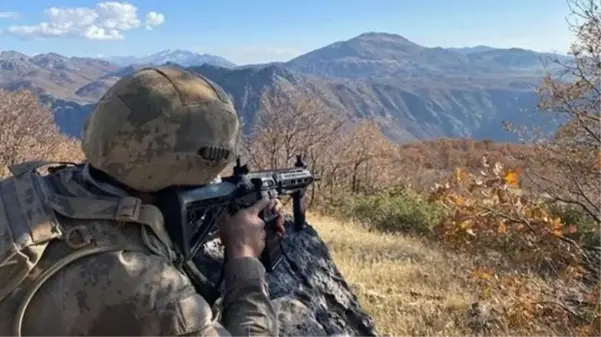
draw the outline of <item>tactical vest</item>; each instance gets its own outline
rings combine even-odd
[[[69,163],[57,163],[42,161],[34,161],[8,167],[14,176],[0,182],[0,315],[10,312],[13,316],[11,324],[12,335],[20,336],[24,317],[28,305],[44,283],[62,269],[78,259],[96,254],[126,250],[158,255],[170,261],[190,278],[196,289],[212,305],[218,296],[216,289],[198,270],[192,262],[180,260],[164,227],[162,214],[156,206],[142,204],[141,200],[130,196],[126,197],[102,196],[90,192],[81,178],[81,168]],[[52,164],[61,164],[65,166],[57,172],[42,176],[37,169]],[[85,220],[101,220],[102,226],[87,226]],[[6,324],[7,317],[0,317],[0,323],[4,319]]]

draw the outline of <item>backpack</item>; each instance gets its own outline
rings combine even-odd
[[[35,169],[53,163],[49,162],[30,162],[8,167],[14,176],[0,181],[0,303],[20,285],[38,263],[50,242],[63,237],[63,231],[53,211],[48,203],[50,192],[42,177]]]

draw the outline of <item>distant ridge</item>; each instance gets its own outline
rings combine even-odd
[[[208,54],[201,54],[189,51],[179,49],[171,50],[169,49],[145,56],[113,56],[103,57],[103,59],[122,66],[134,64],[155,65],[160,65],[171,62],[179,64],[183,66],[198,66],[204,64],[209,64],[227,68],[232,68],[237,66],[234,63],[222,57]]]
[[[484,46],[461,48],[424,47],[396,34],[369,32],[344,41],[338,41],[285,62],[238,66],[218,56],[204,55],[182,50],[169,50],[142,57],[108,57],[103,59],[66,57],[53,53],[42,54],[32,57],[13,51],[0,52],[0,88],[11,90],[26,88],[38,93],[45,103],[53,108],[56,120],[63,132],[73,136],[79,136],[83,122],[97,101],[118,79],[146,65],[175,63],[206,75],[224,88],[232,98],[248,128],[261,108],[261,96],[268,91],[286,90],[305,95],[319,102],[323,107],[351,120],[370,118],[376,121],[388,137],[398,142],[445,137],[462,137],[503,141],[516,141],[515,136],[503,130],[501,123],[506,120],[519,124],[536,124],[550,130],[556,128],[557,122],[544,120],[541,114],[535,112],[538,99],[534,90],[547,70],[540,61],[552,55],[518,48],[501,49]]]

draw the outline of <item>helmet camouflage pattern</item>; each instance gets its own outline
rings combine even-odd
[[[170,67],[152,67],[139,70],[121,79],[107,91],[87,120],[83,129],[82,149],[91,165],[131,188],[143,192],[154,192],[172,185],[192,185],[209,183],[236,157],[240,125],[234,106],[222,89],[210,80],[186,70]]]

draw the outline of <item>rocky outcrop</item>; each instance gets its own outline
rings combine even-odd
[[[283,261],[268,277],[270,293],[273,302],[279,310],[280,336],[325,336],[340,335],[363,336],[377,336],[373,321],[361,307],[356,297],[334,263],[326,246],[312,226],[308,225],[302,229],[295,229],[292,221],[286,221],[287,234],[283,241],[283,249],[286,255]],[[223,249],[218,238],[205,244],[204,251],[197,261],[202,272],[215,283],[219,280],[223,258]]]

